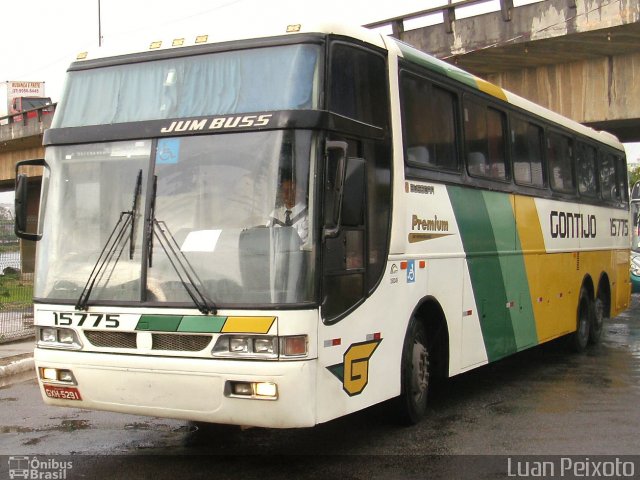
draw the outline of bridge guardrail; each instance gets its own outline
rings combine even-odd
[[[18,113],[7,115],[0,117],[0,127],[8,125],[21,124],[25,126],[29,124],[32,119],[40,123],[42,122],[45,115],[53,115],[56,109],[57,103],[52,103],[52,104],[28,110]]]
[[[409,20],[413,20],[435,14],[442,13],[444,26],[447,33],[453,33],[453,24],[456,19],[456,9],[476,5],[494,3],[496,0],[464,0],[454,1],[450,0],[447,4],[415,12],[378,21],[364,25],[364,27],[372,29],[391,25],[394,37],[398,37],[404,30],[404,21]],[[514,4],[513,0],[499,0],[502,17],[505,22],[511,21]],[[575,0],[569,0],[569,5],[575,9]]]

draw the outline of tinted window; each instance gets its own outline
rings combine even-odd
[[[595,198],[597,194],[596,153],[596,148],[580,142],[577,145],[577,169],[578,185],[579,191],[582,196]]]
[[[404,74],[402,81],[402,107],[404,131],[405,158],[408,164],[419,167],[435,168],[449,170],[458,170],[455,137],[455,112],[456,98],[454,94],[433,84],[426,80],[412,75]]]
[[[615,167],[615,156],[608,154],[601,154],[599,163],[601,190],[603,200],[615,201],[618,197]]]
[[[334,43],[331,52],[331,74],[329,106],[330,110],[345,116],[367,123],[383,127],[387,125],[388,111],[388,103],[383,100],[387,98],[386,65],[385,60],[381,56],[365,50],[339,43]]]
[[[543,133],[542,128],[538,126],[518,118],[513,118],[511,123],[512,131],[512,151],[515,181],[519,184],[526,185],[531,185],[539,187],[544,187],[544,180],[542,164],[542,143]]]
[[[618,188],[618,200],[621,202],[628,202],[628,181],[627,174],[626,163],[624,159],[616,156],[616,180]]]
[[[467,159],[467,166],[469,174],[476,176],[489,177],[502,180],[507,179],[507,173],[505,155],[505,141],[504,137],[505,123],[504,113],[476,102],[467,100],[465,104],[465,132]]]
[[[549,132],[547,138],[547,156],[548,162],[550,183],[553,190],[563,193],[575,193],[575,187],[572,154],[572,141],[569,137],[553,132]]]

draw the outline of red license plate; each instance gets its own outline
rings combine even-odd
[[[74,400],[82,400],[81,396],[78,389],[74,387],[56,386],[48,385],[44,385],[44,390],[47,397],[55,399]]]

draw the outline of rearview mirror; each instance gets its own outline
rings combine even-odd
[[[346,142],[342,141],[326,141],[325,158],[326,156],[325,169],[326,178],[325,187],[325,225],[323,233],[324,237],[336,237],[340,231],[342,199],[344,188],[345,171],[347,150],[348,146]]]
[[[15,170],[15,177],[16,181],[15,186],[15,220],[14,229],[16,236],[24,240],[37,241],[42,238],[42,234],[38,232],[28,232],[28,192],[29,187],[28,182],[29,176],[25,173],[20,173],[21,169],[30,166],[46,166],[45,159],[36,159],[17,162]]]

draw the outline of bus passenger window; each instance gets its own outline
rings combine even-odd
[[[574,170],[572,154],[572,140],[566,136],[552,132],[549,132],[547,139],[547,154],[551,189],[561,193],[575,193],[574,174]]]
[[[487,177],[500,180],[507,180],[507,175],[504,132],[506,123],[504,114],[497,110],[467,99],[465,103],[464,115],[468,173],[473,176]]]
[[[542,128],[518,118],[512,118],[511,124],[512,128],[512,151],[514,174],[515,182],[521,185],[529,185],[539,187],[544,187],[544,179],[542,165],[542,138],[543,133]]]
[[[626,163],[622,158],[616,156],[616,176],[618,188],[619,198],[618,200],[621,202],[628,202],[629,200],[628,178],[627,174]]]
[[[601,154],[600,156],[599,163],[601,190],[602,199],[606,201],[613,201],[617,200],[617,191],[615,168],[615,159],[612,155],[606,154],[607,155]]]
[[[404,129],[405,160],[411,166],[458,171],[455,132],[455,122],[456,98],[454,94],[432,84],[425,79],[404,72],[402,79],[402,118]]]
[[[578,186],[581,197],[582,196],[593,198],[597,197],[596,156],[596,152],[595,148],[578,141],[577,148],[577,162]]]

